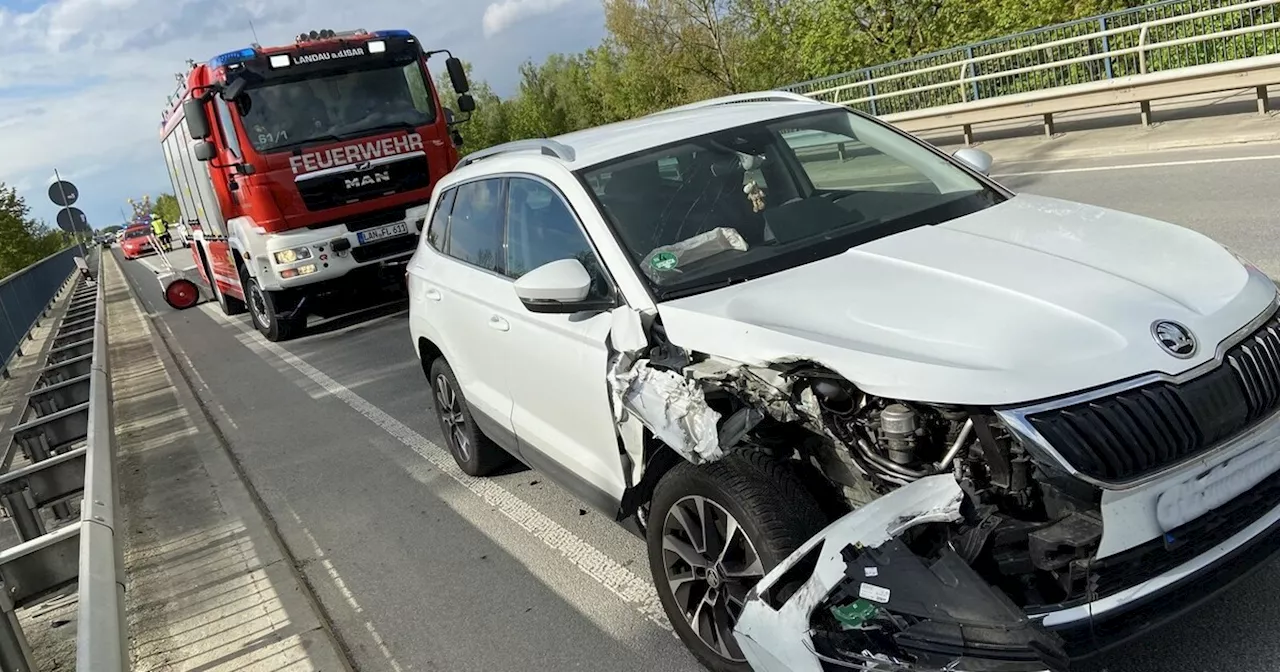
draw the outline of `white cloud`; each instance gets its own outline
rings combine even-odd
[[[513,26],[523,19],[552,13],[566,4],[571,0],[505,0],[489,4],[485,10],[482,21],[485,37],[491,37]]]
[[[579,50],[597,43],[603,32],[600,5],[579,0],[575,24],[594,21],[594,29],[570,34],[549,29],[550,16],[512,30],[502,44],[489,44],[481,35],[487,12],[480,3],[460,3],[455,0],[318,0],[291,7],[262,0],[56,0],[24,10],[0,6],[0,28],[6,36],[0,47],[0,181],[19,187],[36,215],[52,222],[56,211],[42,192],[55,167],[74,179],[81,192],[80,204],[95,225],[113,224],[126,198],[170,190],[157,136],[161,107],[175,87],[174,75],[190,59],[201,61],[254,42],[250,19],[262,44],[288,43],[301,31],[325,28],[410,29],[430,48],[446,48],[474,65],[475,76],[488,80],[499,92],[511,91],[518,79],[517,66],[527,58],[539,60],[550,52]],[[440,72],[444,63],[433,60],[433,69]]]

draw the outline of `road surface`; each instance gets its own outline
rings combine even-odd
[[[193,371],[193,384],[285,539],[358,669],[469,672],[540,669],[655,672],[699,669],[662,621],[648,578],[643,544],[532,471],[516,470],[485,480],[470,479],[454,468],[429,410],[428,390],[413,351],[401,305],[384,309],[370,319],[330,322],[323,332],[283,344],[269,344],[252,331],[247,317],[223,318],[212,303],[178,313],[163,303],[152,270],[159,265],[155,257],[123,264],[149,312],[158,315],[180,363]],[[1258,145],[1106,159],[996,165],[992,173],[1013,189],[1123,209],[1175,222],[1208,233],[1280,278],[1280,237],[1276,237],[1276,176],[1280,170],[1280,147]],[[1280,564],[1255,573],[1216,602],[1103,663],[1115,672],[1273,669],[1280,650],[1273,626],[1280,618]]]

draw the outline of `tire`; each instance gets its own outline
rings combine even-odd
[[[300,335],[305,330],[305,316],[297,316],[286,318],[278,314],[273,292],[263,290],[256,280],[242,271],[241,278],[252,320],[256,328],[271,342],[287,341]]]
[[[650,566],[658,596],[677,635],[705,667],[716,672],[752,672],[731,633],[747,590],[828,523],[815,500],[803,486],[790,466],[756,450],[744,450],[699,467],[683,461],[670,470],[655,487],[646,532]],[[727,553],[723,539],[731,516],[740,531],[732,536]],[[713,533],[703,536],[705,528],[691,521],[702,511],[701,521],[714,520]],[[684,544],[683,554],[663,546],[665,537]],[[686,607],[699,616],[701,636],[691,624]],[[682,558],[691,558],[708,566],[702,569]],[[698,609],[709,595],[714,606]],[[702,618],[705,614],[718,618],[713,623]],[[681,580],[677,588],[671,584],[674,579]]]
[[[480,431],[476,424],[452,370],[444,358],[436,358],[430,368],[429,379],[437,421],[450,453],[461,470],[468,475],[478,477],[487,476],[510,461],[510,455]]]

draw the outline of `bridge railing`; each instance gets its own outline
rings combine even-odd
[[[0,500],[17,533],[19,543],[0,552],[0,672],[35,672],[33,654],[18,620],[18,609],[41,603],[76,586],[77,602],[76,671],[120,672],[129,668],[124,606],[124,578],[120,539],[115,532],[117,507],[116,456],[109,369],[105,288],[101,273],[103,255],[99,255],[97,280],[84,273],[76,274],[66,308],[53,317],[57,327],[40,350],[41,367],[20,381],[30,389],[11,411],[5,434],[9,439],[0,464]]]
[[[1169,0],[1119,12],[1075,21],[780,88],[880,115],[886,115],[1084,83],[1280,53],[1280,0],[1250,0],[1242,3],[1223,0]]]
[[[16,355],[21,354],[23,344],[30,341],[31,332],[41,317],[47,316],[50,301],[64,284],[75,267],[74,258],[80,253],[78,245],[67,248],[0,280],[0,359],[0,372],[7,378],[9,361]]]

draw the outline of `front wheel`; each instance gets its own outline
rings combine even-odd
[[[255,327],[271,342],[286,341],[299,335],[305,328],[305,316],[294,315],[286,317],[279,314],[272,292],[263,290],[255,278],[249,277],[247,273],[242,275],[242,285],[245,290],[247,302]]]
[[[650,565],[660,601],[678,636],[705,667],[716,672],[751,672],[733,632],[749,591],[768,572],[824,527],[826,522],[815,500],[805,489],[789,465],[758,451],[744,450],[698,467],[683,461],[666,474],[655,489],[646,530]]]

